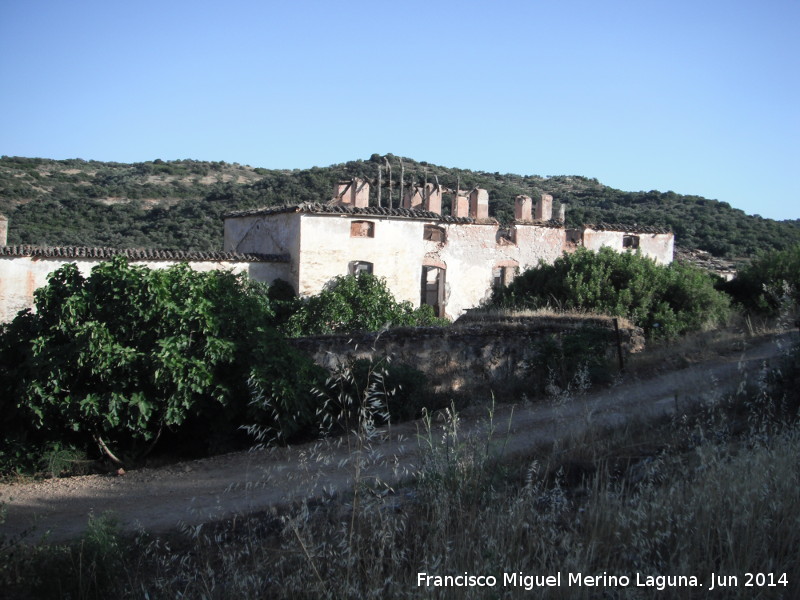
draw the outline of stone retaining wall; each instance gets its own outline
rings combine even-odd
[[[390,329],[381,333],[315,336],[292,340],[295,346],[311,355],[317,363],[327,368],[335,368],[338,364],[351,360],[365,358],[377,359],[388,356],[393,362],[411,365],[426,374],[435,393],[497,389],[524,378],[530,361],[536,358],[537,342],[551,335],[556,341],[562,336],[588,327],[602,330],[608,334],[608,361],[617,361],[617,339],[612,319],[599,318],[531,317],[493,317],[488,319],[462,319],[451,327],[405,328]],[[621,327],[620,338],[624,355],[641,350],[644,345],[644,337],[640,328]]]

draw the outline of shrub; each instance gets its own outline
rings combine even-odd
[[[628,318],[643,330],[648,337],[672,338],[690,331],[695,331],[722,321],[729,315],[729,302],[726,296],[714,289],[713,278],[696,267],[676,263],[663,267],[639,254],[617,252],[609,248],[603,248],[597,253],[580,247],[575,253],[562,255],[551,265],[543,263],[525,272],[507,287],[495,291],[491,303],[495,306],[515,308],[541,308],[549,306],[564,309],[588,310]]]
[[[126,564],[125,547],[116,521],[112,514],[105,513],[98,517],[90,514],[86,531],[76,543],[69,545],[49,545],[46,541],[31,545],[13,542],[7,547],[0,546],[0,556],[4,563],[4,568],[0,570],[0,584],[7,595],[3,598],[67,598],[84,599],[110,597],[122,597]]]
[[[7,437],[36,442],[59,441],[68,444],[98,444],[110,457],[116,451],[129,457],[146,452],[163,434],[199,449],[210,440],[217,444],[221,436],[234,439],[241,424],[255,420],[274,420],[275,415],[245,402],[253,382],[269,395],[280,397],[281,413],[278,426],[293,432],[313,409],[297,409],[313,401],[308,391],[317,379],[309,360],[291,348],[269,322],[273,315],[263,287],[231,272],[197,273],[184,264],[158,271],[128,264],[123,257],[96,266],[88,278],[83,277],[75,264],[68,264],[51,274],[48,285],[35,292],[36,313],[26,310],[0,332],[0,383]]]
[[[774,317],[778,315],[787,298],[796,305],[800,302],[800,244],[789,249],[765,253],[753,260],[750,265],[740,270],[733,280],[722,285],[722,289],[730,294],[736,302],[749,311]]]
[[[320,294],[299,301],[299,305],[296,311],[287,321],[284,330],[288,335],[297,336],[359,331],[377,331],[388,326],[416,326],[445,324],[445,320],[436,318],[430,306],[423,306],[415,310],[410,302],[399,302],[395,299],[384,280],[368,273],[361,273],[356,276],[352,275],[335,277]]]

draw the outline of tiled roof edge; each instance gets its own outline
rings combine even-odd
[[[540,220],[515,220],[512,225],[527,226],[534,226],[551,228],[564,229],[566,224],[562,221],[556,220],[549,220],[544,221]]]
[[[400,208],[389,208],[372,206],[360,207],[337,205],[329,205],[317,203],[304,203],[297,205],[274,207],[268,207],[230,212],[223,215],[223,219],[250,216],[263,216],[286,213],[296,213],[364,216],[381,217],[381,216],[428,220],[434,220],[439,222],[472,224],[478,221],[468,217],[453,217],[424,210]]]
[[[663,227],[634,224],[620,224],[616,223],[612,224],[603,222],[583,225],[581,227],[585,229],[587,228],[602,231],[612,231],[638,233],[647,233],[662,234],[673,233],[671,228]]]
[[[178,261],[239,262],[288,262],[288,255],[272,254],[251,254],[217,251],[183,251],[148,249],[121,249],[97,247],[84,247],[70,246],[48,247],[26,245],[0,246],[0,257],[25,257],[48,258],[85,259],[108,259],[120,255],[134,261]]]

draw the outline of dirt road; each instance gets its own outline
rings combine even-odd
[[[7,517],[0,531],[12,537],[32,528],[26,540],[36,540],[47,534],[50,541],[64,541],[84,532],[89,515],[112,511],[125,532],[143,528],[153,533],[173,529],[181,523],[194,525],[268,509],[299,500],[350,490],[358,467],[361,477],[376,477],[393,485],[414,472],[425,444],[419,435],[421,422],[412,422],[382,430],[365,448],[350,437],[323,441],[295,447],[237,453],[160,468],[131,471],[121,477],[97,475],[47,480],[33,483],[0,485],[0,501],[6,503]],[[744,379],[754,379],[766,361],[773,360],[798,337],[796,333],[776,336],[728,357],[655,376],[642,381],[629,380],[609,389],[558,405],[546,402],[519,406],[499,405],[492,420],[508,454],[521,453],[536,446],[569,437],[593,426],[621,424],[632,418],[646,418],[681,411],[692,403],[709,402],[738,387]],[[472,409],[460,417],[461,432],[488,435],[487,411]]]

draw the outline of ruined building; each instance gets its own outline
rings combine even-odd
[[[224,249],[229,252],[265,255],[285,255],[289,260],[271,265],[275,276],[288,281],[301,296],[319,293],[334,276],[365,271],[384,278],[397,300],[431,305],[439,316],[456,318],[488,297],[493,286],[508,284],[518,273],[543,261],[552,262],[564,252],[582,246],[595,250],[607,245],[620,251],[636,250],[664,265],[672,261],[674,240],[673,233],[659,229],[616,226],[598,226],[567,230],[562,215],[555,221],[552,216],[552,196],[544,194],[535,204],[529,196],[516,197],[514,223],[506,230],[488,214],[488,193],[481,189],[453,193],[451,215],[442,215],[442,188],[437,185],[412,186],[404,196],[402,209],[369,206],[369,184],[357,179],[336,184],[332,201],[324,204],[313,203],[234,212],[225,216]]]
[[[0,215],[0,320],[6,321],[33,304],[33,290],[46,284],[47,275],[64,264],[74,261],[85,275],[99,262],[121,253],[132,262],[159,269],[184,261],[197,270],[230,269],[266,283],[283,278],[301,295],[318,294],[333,277],[365,271],[384,278],[397,300],[433,306],[437,315],[454,319],[487,298],[494,286],[509,284],[518,273],[543,261],[551,262],[563,253],[581,246],[594,250],[607,245],[620,251],[637,250],[661,263],[672,262],[674,234],[660,229],[605,225],[567,230],[562,216],[552,219],[552,196],[544,195],[537,201],[523,195],[516,198],[514,223],[506,229],[489,216],[487,190],[451,191],[451,215],[442,214],[442,189],[437,183],[410,187],[403,197],[403,208],[388,208],[369,205],[369,183],[357,179],[337,183],[330,201],[235,212],[224,216],[224,252],[196,252],[68,247],[6,246],[7,220]]]

